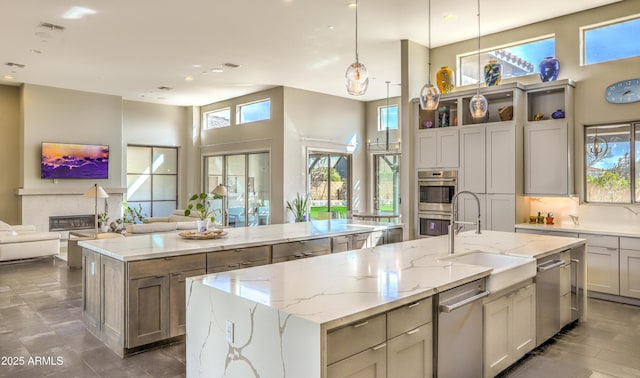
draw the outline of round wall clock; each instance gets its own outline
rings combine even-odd
[[[640,79],[636,78],[637,79],[630,79],[617,82],[608,86],[605,91],[605,98],[609,103],[622,104],[640,102]]]

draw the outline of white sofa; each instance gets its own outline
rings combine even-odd
[[[148,223],[136,224],[130,224],[126,226],[126,235],[129,236],[139,234],[158,233],[175,231],[182,230],[193,230],[197,229],[197,222],[195,221],[179,222],[157,221]]]
[[[34,226],[30,225],[8,225],[7,223],[0,221],[0,261],[5,261],[34,258],[39,257],[57,255],[60,251],[60,234],[55,232],[38,232]]]
[[[188,222],[200,220],[200,212],[193,210],[189,216],[184,216],[184,210],[177,209],[172,211],[170,215],[166,217],[151,217],[143,219],[143,223],[171,222]]]

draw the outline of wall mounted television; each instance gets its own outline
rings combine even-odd
[[[62,143],[42,142],[41,151],[41,179],[108,179],[108,174],[109,150],[109,145],[96,145],[82,144]]]

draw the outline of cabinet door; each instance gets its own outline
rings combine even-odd
[[[487,229],[490,230],[512,232],[514,231],[515,223],[515,196],[513,195],[487,194],[487,206],[486,204],[487,212]]]
[[[458,219],[467,222],[477,222],[477,201],[471,196],[467,194],[464,194],[458,197]],[[481,225],[481,229],[483,230],[487,229],[486,195],[482,194],[478,194],[480,205]],[[463,231],[471,230],[475,230],[475,225],[465,224],[461,226]]]
[[[187,272],[177,273],[172,273],[170,276],[170,337],[178,336],[185,334],[186,304],[185,298],[186,296],[185,279],[189,277],[206,274],[206,268],[192,270]]]
[[[125,323],[124,316],[125,308],[124,304],[125,300],[125,267],[124,262],[105,256],[101,256],[101,282],[102,287],[101,304],[101,339],[109,346],[114,345],[120,347],[124,345]]]
[[[350,238],[349,234],[344,236],[340,236],[332,237],[332,253],[335,253],[347,251],[351,249],[350,246]]]
[[[454,129],[452,130],[439,130],[436,132],[437,142],[437,167],[459,167],[459,149],[458,130]]]
[[[127,348],[131,348],[142,345],[161,340],[168,337],[170,332],[169,314],[170,282],[169,276],[148,277],[137,279],[129,280],[128,311],[128,337]]]
[[[388,377],[417,378],[425,378],[433,376],[433,369],[432,365],[433,355],[432,323],[427,323],[418,328],[409,331],[388,341],[387,346],[387,353]]]
[[[387,230],[386,241],[385,239],[386,244],[398,243],[403,241],[403,232],[402,228],[393,228]]]
[[[351,236],[351,248],[354,250],[366,248],[368,247],[368,241],[370,237],[370,233],[358,233],[360,234],[355,234]]]
[[[516,179],[515,175],[516,169],[516,155],[515,151],[516,147],[515,131],[515,127],[506,127],[501,124],[496,126],[487,126],[486,131],[486,193],[509,194],[515,194],[515,187]]]
[[[418,133],[417,135],[416,168],[433,168],[437,167],[437,150],[436,146],[437,144],[436,131],[425,131],[427,132]]]
[[[617,295],[620,295],[619,286],[619,252],[617,248],[611,247],[600,247],[591,245],[587,245],[587,290]]]
[[[459,135],[460,157],[460,167],[458,179],[458,190],[468,190],[477,193],[485,193],[485,179],[486,175],[485,166],[485,127],[477,127],[460,129]]]
[[[640,251],[636,250],[621,249],[620,252],[620,295],[635,298],[640,298]]]
[[[386,344],[385,343],[357,354],[328,366],[327,371],[327,378],[382,378],[386,377],[387,364],[386,349]]]
[[[517,360],[528,352],[534,349],[536,345],[536,295],[535,284],[531,284],[517,291],[512,297],[513,311],[513,361]]]
[[[564,122],[545,122],[526,124],[524,129],[525,133],[524,138],[525,194],[563,195],[569,194],[569,180],[574,179],[568,175],[569,154],[568,133],[568,125]]]
[[[371,232],[367,242],[367,246],[369,247],[373,247],[385,244],[384,236],[385,236],[383,231],[373,231],[375,232]]]
[[[101,286],[100,254],[83,248],[83,272],[83,283],[82,287],[83,291],[83,316],[85,323],[91,331],[98,332],[100,328],[100,324]]]
[[[510,297],[506,295],[484,305],[484,311],[485,327],[484,334],[485,362],[485,377],[492,377],[509,366],[513,361],[510,356],[511,347],[510,342],[512,339],[511,330],[512,308],[510,304]]]

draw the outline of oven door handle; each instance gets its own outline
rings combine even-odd
[[[458,180],[454,178],[439,178],[429,179],[421,178],[423,179],[418,179],[418,183],[435,183],[442,182],[444,183],[455,182]]]

